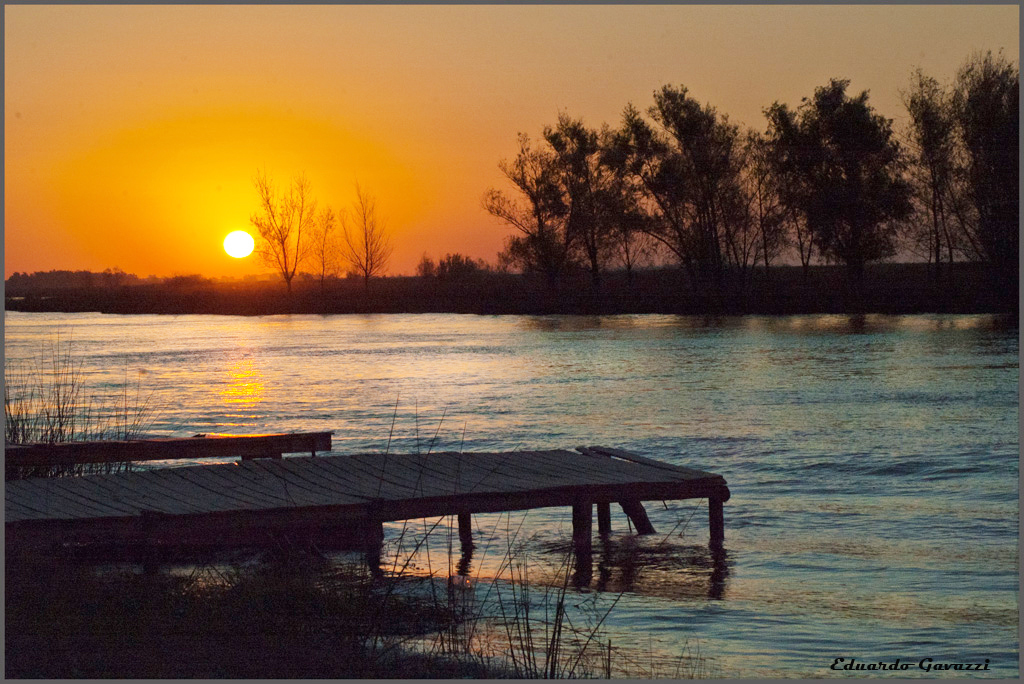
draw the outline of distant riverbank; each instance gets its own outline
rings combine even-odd
[[[487,314],[751,314],[774,315],[826,313],[1017,313],[1019,300],[1017,286],[1007,284],[986,267],[970,263],[945,266],[937,279],[928,264],[879,264],[866,267],[859,287],[852,283],[844,266],[813,266],[806,271],[795,265],[753,270],[741,276],[734,274],[716,282],[694,282],[681,270],[671,268],[606,274],[596,286],[586,274],[570,275],[553,285],[539,276],[479,271],[456,278],[404,277],[375,278],[366,289],[360,279],[296,280],[290,295],[280,282],[222,283],[195,277],[174,278],[159,284],[107,285],[84,287],[32,287],[8,281],[5,296],[6,311],[93,312],[127,314],[202,314],[257,315],[291,313],[458,313]]]

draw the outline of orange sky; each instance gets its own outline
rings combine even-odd
[[[505,187],[496,162],[514,154],[518,130],[535,136],[563,110],[594,126],[616,122],[627,101],[646,109],[654,90],[667,83],[681,84],[737,121],[763,130],[761,109],[775,100],[796,104],[833,76],[852,79],[852,89],[870,89],[873,106],[899,123],[905,120],[898,95],[917,66],[945,81],[973,50],[1004,48],[1009,59],[1019,60],[1017,6],[486,6],[5,6],[5,277],[16,271],[119,268],[140,275],[239,276],[267,271],[255,258],[232,260],[220,247],[225,234],[247,228],[257,201],[251,178],[261,168],[282,184],[304,170],[321,204],[349,205],[356,181],[376,196],[395,238],[391,273],[411,273],[424,251],[435,257],[455,251],[493,261],[508,230],[480,208],[488,187]]]

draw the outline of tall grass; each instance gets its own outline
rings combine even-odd
[[[116,394],[101,401],[95,394],[87,392],[86,379],[81,360],[75,357],[72,340],[57,333],[50,342],[44,342],[35,357],[27,362],[14,362],[5,358],[4,382],[5,442],[14,445],[34,443],[50,444],[77,441],[138,439],[144,432],[155,414],[151,393],[144,394],[140,381],[129,383],[127,370]],[[52,477],[97,472],[115,472],[130,469],[130,462],[117,463],[81,464],[24,468],[9,466],[5,468],[5,479],[17,479],[27,477]]]
[[[579,559],[571,548],[554,554],[555,565],[531,555],[529,541],[519,539],[526,515],[516,522],[511,513],[499,516],[488,536],[493,539],[503,521],[506,542],[492,579],[484,580],[467,572],[467,556],[457,559],[452,542],[454,525],[442,530],[442,564],[436,566],[425,538],[416,539],[403,551],[409,530],[405,525],[389,543],[395,547],[388,554],[393,560],[384,582],[394,582],[389,591],[416,581],[429,581],[426,599],[449,618],[443,627],[431,635],[415,636],[394,646],[413,646],[428,657],[488,668],[490,677],[510,677],[524,679],[609,678],[702,678],[714,675],[708,660],[700,651],[687,646],[673,660],[639,648],[608,633],[605,627],[624,593],[595,592],[578,586],[577,573],[590,559]],[[426,578],[407,571],[412,553],[417,553],[426,565]],[[424,523],[423,538],[435,533],[440,522]]]

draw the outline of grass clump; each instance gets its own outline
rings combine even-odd
[[[7,678],[456,678],[697,678],[711,675],[702,655],[685,653],[674,664],[640,654],[632,643],[620,645],[603,633],[602,627],[621,595],[576,590],[571,579],[577,561],[570,555],[552,572],[530,573],[531,562],[518,552],[504,560],[504,570],[490,582],[445,573],[373,572],[359,559],[323,556],[307,548],[288,548],[225,560],[204,561],[146,575],[132,565],[99,567],[52,556],[23,556],[6,560],[5,673]]]
[[[273,562],[253,566],[201,567],[184,574],[140,574],[124,570],[102,570],[65,563],[46,562],[7,564],[6,599],[5,675],[9,678],[335,678],[488,676],[486,671],[472,664],[402,653],[399,645],[413,634],[441,630],[452,617],[440,606],[384,590],[359,568],[328,566],[306,559]]]
[[[144,396],[140,382],[130,387],[126,368],[124,380],[113,397],[109,397],[102,402],[86,390],[85,374],[80,360],[75,358],[71,339],[62,340],[58,333],[49,343],[44,343],[38,354],[29,363],[18,363],[5,360],[4,375],[5,443],[11,445],[38,443],[49,444],[78,441],[129,440],[141,437],[153,418],[152,394]],[[31,477],[53,477],[101,472],[117,472],[129,469],[131,464],[126,462],[23,467],[6,465],[5,480]]]

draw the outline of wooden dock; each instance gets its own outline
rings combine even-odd
[[[380,543],[383,522],[448,515],[458,516],[462,545],[471,545],[471,514],[561,506],[573,507],[573,541],[578,552],[590,553],[593,507],[597,506],[599,533],[610,531],[610,504],[619,503],[640,533],[654,532],[640,502],[700,498],[709,500],[710,546],[720,549],[724,538],[722,503],[730,498],[727,485],[720,475],[660,462],[621,450],[599,447],[577,449],[489,453],[379,454],[329,455],[241,460],[236,462],[74,477],[40,478],[7,481],[5,491],[6,550],[63,548],[89,544],[157,547],[185,545],[242,545],[304,532],[359,529],[371,545]]]

